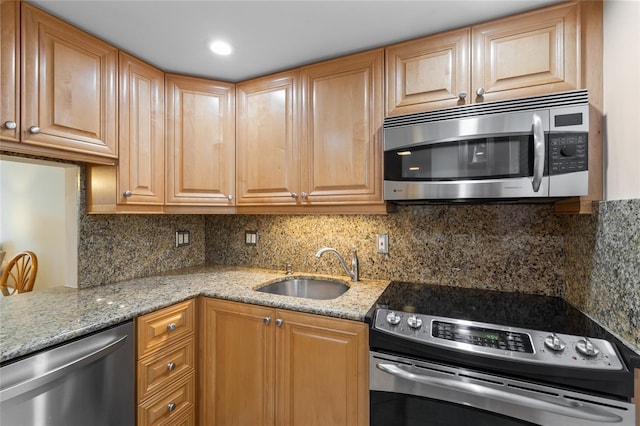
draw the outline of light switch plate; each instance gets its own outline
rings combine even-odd
[[[245,245],[256,246],[258,241],[258,235],[257,231],[251,231],[247,230],[246,232],[245,230]]]
[[[181,247],[190,245],[190,233],[187,229],[182,231],[176,231],[175,235],[176,239],[175,241],[176,247]]]

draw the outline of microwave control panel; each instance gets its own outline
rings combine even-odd
[[[588,170],[588,133],[549,133],[549,171],[550,175],[554,175],[584,171]]]

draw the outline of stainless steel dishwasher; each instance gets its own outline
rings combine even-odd
[[[73,426],[77,425],[108,426],[115,425],[119,426],[134,425],[135,421],[134,332],[133,321],[125,323],[4,365],[0,369],[0,424],[4,426]]]

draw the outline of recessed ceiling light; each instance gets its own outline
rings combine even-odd
[[[209,46],[211,51],[216,54],[221,55],[229,55],[232,51],[232,50],[231,46],[227,43],[223,41],[214,41]]]

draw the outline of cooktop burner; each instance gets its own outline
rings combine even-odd
[[[367,316],[370,326],[370,345],[372,350],[461,365],[499,374],[504,374],[628,398],[633,395],[633,368],[638,366],[638,356],[614,336],[562,298],[548,296],[403,282],[391,282]]]

